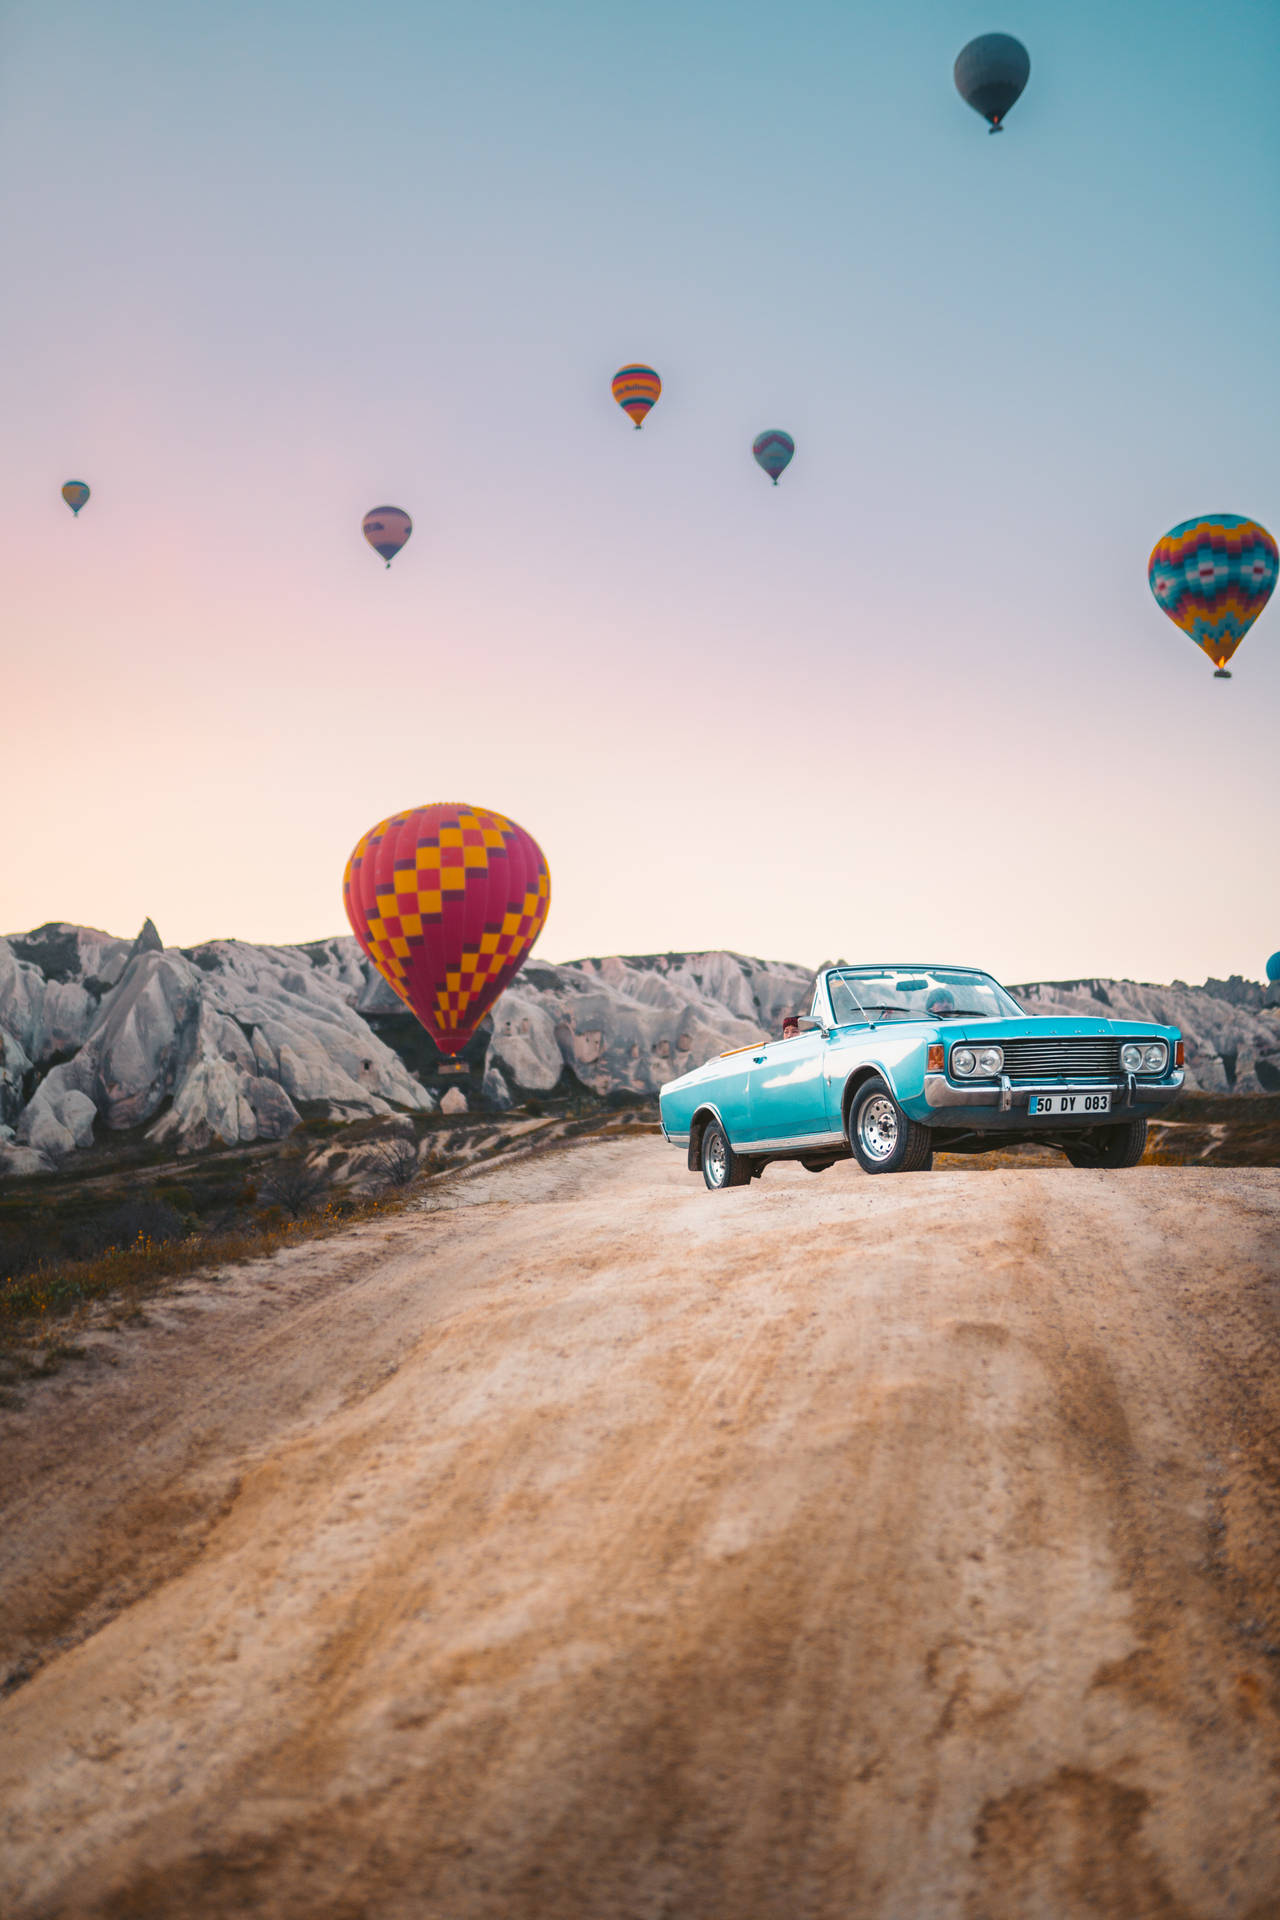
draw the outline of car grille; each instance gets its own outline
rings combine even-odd
[[[1120,1070],[1119,1061],[1120,1041],[1111,1038],[1081,1037],[1077,1038],[1009,1039],[1002,1042],[1005,1063],[1004,1072],[1013,1080],[1050,1080],[1081,1077],[1116,1077]]]

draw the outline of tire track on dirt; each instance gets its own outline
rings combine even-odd
[[[114,1454],[132,1519],[160,1565],[175,1546],[175,1510],[144,1504],[158,1472],[179,1492],[235,1465],[240,1487],[191,1560],[0,1705],[0,1905],[17,1920],[209,1920],[245,1910],[268,1920],[542,1920],[694,1914],[701,1920],[1158,1915],[1262,1914],[1280,1874],[1280,1689],[1245,1613],[1280,1575],[1267,1483],[1278,1456],[1280,1178],[1200,1169],[919,1175],[888,1181],[776,1169],[743,1194],[703,1196],[660,1142],[640,1139],[473,1173],[462,1204],[400,1219],[396,1240],[335,1241],[262,1337],[248,1308],[190,1322],[184,1367],[162,1364],[170,1333],[142,1328],[121,1365],[152,1384],[155,1463],[131,1463],[125,1429],[99,1428],[92,1476],[108,1490]],[[41,1489],[53,1519],[83,1510],[75,1460],[55,1437]],[[36,1586],[75,1533],[69,1521],[25,1532],[22,1578]],[[183,1420],[225,1390],[228,1362],[242,1378],[193,1455]]]

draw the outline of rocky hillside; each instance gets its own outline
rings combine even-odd
[[[723,953],[612,957],[561,966],[530,962],[461,1058],[446,1062],[348,937],[280,949],[227,940],[170,950],[148,921],[134,942],[61,922],[0,941],[0,1174],[48,1173],[82,1149],[132,1137],[181,1150],[280,1138],[310,1116],[351,1119],[400,1111],[495,1109],[570,1094],[618,1103],[651,1098],[662,1082],[718,1051],[778,1028],[784,1012],[805,1006],[813,977],[806,968]],[[1187,1036],[1190,1083],[1205,1091],[1280,1091],[1280,1012],[1244,981],[1158,987],[1091,979],[1018,988],[1028,1006],[1171,1021]]]

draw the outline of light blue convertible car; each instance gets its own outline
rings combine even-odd
[[[773,1159],[791,1159],[816,1172],[852,1154],[867,1173],[927,1170],[934,1151],[979,1152],[1030,1140],[1060,1148],[1073,1166],[1115,1168],[1135,1166],[1144,1153],[1147,1118],[1173,1100],[1183,1083],[1183,1043],[1177,1029],[1129,1020],[1028,1015],[991,976],[977,969],[945,965],[868,965],[827,967],[817,977],[809,1014],[787,1019],[782,1036],[725,1053],[660,1088],[661,1125],[668,1140],[687,1149],[689,1166],[713,1189],[747,1184]]]

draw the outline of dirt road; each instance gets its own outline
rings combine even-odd
[[[659,1139],[594,1144],[456,1178],[435,1193],[435,1206],[182,1289],[0,1415],[0,1664],[17,1682],[0,1705],[0,1911],[14,1920],[70,1916],[375,1920],[1016,1920],[1042,1915],[1261,1920],[1280,1913],[1280,1172],[1199,1170],[940,1172],[886,1179],[775,1168],[755,1187],[710,1197]]]

